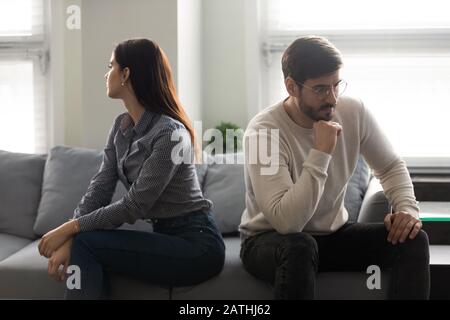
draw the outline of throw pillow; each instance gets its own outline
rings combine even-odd
[[[36,236],[33,230],[33,226],[36,216],[41,195],[42,180],[46,156],[42,155],[25,154],[0,151],[0,233],[6,233],[35,240]]]

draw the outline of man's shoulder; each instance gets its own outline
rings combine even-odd
[[[358,127],[364,122],[365,114],[365,108],[363,102],[359,99],[354,97],[348,96],[343,96],[339,98],[339,100],[336,109],[335,121],[339,122],[348,130],[349,127]]]
[[[343,96],[339,98],[338,104],[336,110],[338,112],[343,112],[351,114],[355,112],[360,112],[364,107],[363,101],[355,97],[349,96]]]
[[[280,122],[279,116],[280,108],[282,108],[282,101],[276,104],[268,107],[262,110],[255,116],[251,119],[247,127],[247,131],[268,128],[268,129],[273,128],[279,128],[279,120]]]

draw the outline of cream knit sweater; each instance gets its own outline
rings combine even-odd
[[[334,232],[347,222],[348,214],[344,206],[344,200],[347,184],[356,166],[359,154],[363,155],[375,175],[380,181],[387,197],[395,211],[406,211],[417,217],[419,209],[414,194],[412,182],[404,162],[395,152],[368,109],[358,100],[348,97],[340,97],[333,120],[342,125],[343,130],[338,139],[335,150],[332,155],[313,149],[313,129],[302,128],[292,120],[283,107],[283,102],[265,109],[251,120],[244,135],[246,159],[245,169],[246,195],[246,209],[241,218],[240,232],[244,237],[271,230],[284,234],[304,231],[313,234],[328,234]],[[254,139],[266,136],[268,140],[278,145],[280,151],[268,156],[278,155],[278,160],[274,159],[270,163],[259,157],[256,161],[249,157],[250,153],[260,149],[255,148]],[[279,129],[277,137],[273,129]]]

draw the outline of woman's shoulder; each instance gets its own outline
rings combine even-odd
[[[113,127],[114,131],[116,131],[121,127],[119,126],[124,125],[124,122],[127,121],[131,120],[127,111],[116,116],[113,122]]]
[[[127,119],[127,115],[129,115],[125,112],[116,116],[111,127],[109,132],[108,139],[113,139],[119,130],[121,126],[125,125],[125,123],[124,123]]]
[[[140,139],[139,143],[144,146],[149,147],[153,146],[157,142],[167,144],[175,144],[180,140],[187,143],[190,139],[189,132],[181,122],[176,120],[169,116],[165,115],[158,114],[154,121],[145,135],[145,136]]]
[[[130,118],[131,120],[131,118],[128,112],[124,112],[116,116],[115,120],[114,121],[115,124],[119,124],[126,119]]]
[[[165,115],[161,115],[157,122],[156,121],[155,127],[157,130],[163,134],[170,134],[175,131],[187,131],[184,125],[179,121],[169,116]]]

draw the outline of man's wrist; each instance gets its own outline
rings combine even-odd
[[[391,213],[394,215],[395,215],[399,213],[401,213],[406,214],[415,218],[416,219],[420,220],[419,215],[419,213],[414,211],[408,210],[399,210]]]
[[[332,150],[329,150],[331,149],[323,146],[314,146],[313,148],[317,150],[318,151],[325,153],[329,155],[332,153]]]

